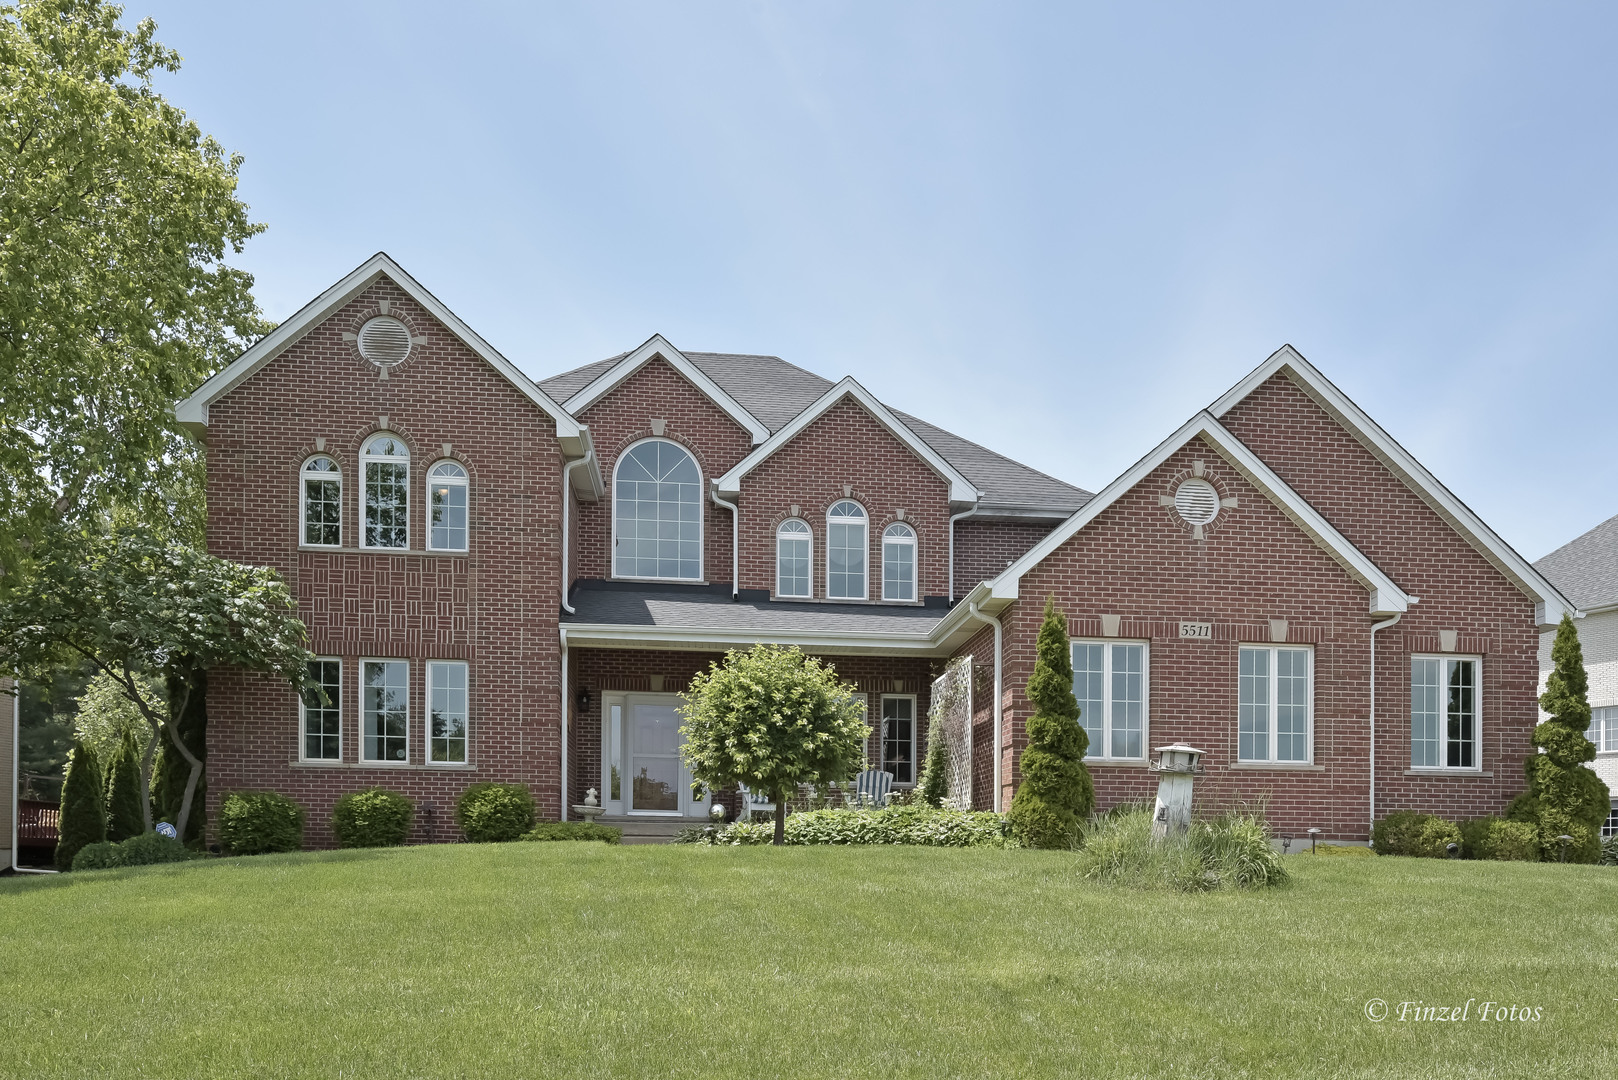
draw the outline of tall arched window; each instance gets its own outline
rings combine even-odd
[[[671,441],[652,439],[637,444],[619,458],[615,476],[614,576],[699,581],[702,576],[701,528],[702,479],[696,462],[686,450]]]
[[[776,592],[778,596],[806,598],[812,595],[811,582],[812,578],[811,563],[812,535],[808,524],[798,519],[788,519],[780,524],[777,533],[777,581]]]
[[[403,549],[408,547],[407,524],[409,453],[404,443],[395,436],[384,434],[375,436],[366,443],[362,453],[364,481],[362,547]]]
[[[883,539],[883,599],[893,601],[912,601],[916,599],[916,539],[914,531],[906,524],[896,523],[887,527]]]
[[[302,469],[302,544],[323,546],[340,546],[341,538],[340,520],[341,478],[335,461],[328,456],[320,455],[307,460]]]
[[[832,598],[865,600],[867,593],[867,516],[860,504],[844,499],[834,504],[827,513],[827,596]]]
[[[452,461],[442,461],[432,466],[428,478],[429,514],[428,543],[429,549],[464,551],[468,547],[467,508],[467,473],[461,465]]]

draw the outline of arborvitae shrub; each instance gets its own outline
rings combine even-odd
[[[616,827],[606,826],[591,822],[548,822],[537,825],[519,838],[525,841],[596,841],[612,844],[621,844],[622,830]]]
[[[1053,598],[1048,598],[1043,623],[1038,634],[1036,662],[1025,693],[1036,710],[1027,723],[1028,746],[1020,760],[1023,782],[1018,788],[1008,815],[1013,833],[1026,847],[1071,849],[1077,842],[1080,825],[1090,815],[1094,799],[1092,782],[1083,761],[1088,745],[1087,734],[1078,722],[1080,712],[1072,687],[1072,666],[1065,614],[1056,609]]]
[[[1396,855],[1435,858],[1449,858],[1447,845],[1453,843],[1460,845],[1462,841],[1461,829],[1454,823],[1431,815],[1410,811],[1397,811],[1376,822],[1372,832],[1372,847],[1378,855]]]
[[[131,737],[127,735],[120,742],[112,761],[107,779],[107,836],[110,841],[119,842],[141,834],[146,829],[142,805],[143,789],[141,774],[140,751]]]
[[[535,803],[527,788],[521,784],[480,783],[468,787],[457,802],[456,820],[468,840],[474,843],[516,841],[534,826]]]
[[[107,840],[102,770],[94,755],[82,740],[76,740],[70,756],[60,804],[59,839],[54,862],[58,870],[71,870],[75,856],[86,846]]]
[[[303,808],[291,799],[273,792],[235,792],[226,796],[221,806],[219,818],[220,840],[231,854],[242,855],[297,851],[302,847],[305,816]]]
[[[121,844],[108,841],[104,841],[84,846],[75,856],[70,867],[74,871],[115,868],[128,865],[127,856]]]
[[[1489,816],[1461,823],[1463,857],[1470,859],[1510,861],[1539,861],[1540,847],[1537,831],[1531,823],[1510,820]]]
[[[948,772],[947,745],[942,732],[929,729],[927,751],[919,784],[916,789],[916,799],[931,807],[939,808],[947,794]]]
[[[377,787],[344,796],[337,801],[332,814],[333,830],[339,845],[344,848],[394,846],[402,845],[408,835],[414,808],[413,802],[403,795]]]

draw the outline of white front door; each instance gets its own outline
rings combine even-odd
[[[679,700],[678,696],[631,694],[620,700],[604,700],[604,778],[609,812],[697,816],[707,813],[708,799],[691,797],[691,774],[682,763],[679,751],[683,740],[680,734]]]

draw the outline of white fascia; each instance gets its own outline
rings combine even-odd
[[[733,648],[747,648],[760,643],[798,647],[811,652],[847,654],[935,654],[938,649],[931,634],[904,634],[854,631],[848,632],[819,631],[811,633],[710,629],[687,627],[656,627],[568,622],[563,624],[569,646],[715,651]]]
[[[322,321],[386,276],[554,421],[564,455],[571,459],[582,457],[589,449],[588,430],[385,253],[380,251],[337,282],[203,383],[196,391],[175,406],[176,420],[199,437],[206,435],[209,405],[231,391]],[[593,477],[583,481],[590,487],[580,493],[587,498],[605,491],[597,469]]]
[[[566,409],[575,414],[581,413],[653,359],[660,357],[694,385],[737,423],[748,432],[754,445],[764,442],[771,435],[766,427],[660,334],[654,334],[647,342],[626,355],[616,364],[567,400]]]
[[[1285,345],[1212,404],[1207,411],[1220,419],[1279,371],[1284,373],[1386,466],[1520,590],[1535,602],[1536,619],[1541,627],[1556,625],[1564,612],[1579,617],[1576,607],[1540,572],[1512,548],[1357,405],[1290,345]]]
[[[1262,492],[1321,548],[1369,591],[1369,613],[1378,618],[1405,611],[1416,599],[1408,595],[1206,410],[1197,415],[1100,492],[1080,510],[989,583],[993,597],[1008,600],[1018,598],[1021,578],[1193,439],[1200,439]]]
[[[978,502],[983,494],[968,480],[852,377],[845,377],[756,448],[745,458],[716,481],[720,494],[732,496],[739,494],[742,479],[790,441],[833,406],[847,397],[852,397],[891,434],[921,459],[950,486],[949,500],[952,506],[971,506]]]

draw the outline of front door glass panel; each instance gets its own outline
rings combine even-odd
[[[636,703],[630,710],[630,785],[631,808],[635,810],[677,812],[680,808],[681,764],[679,750],[681,740],[677,708],[674,704]]]

